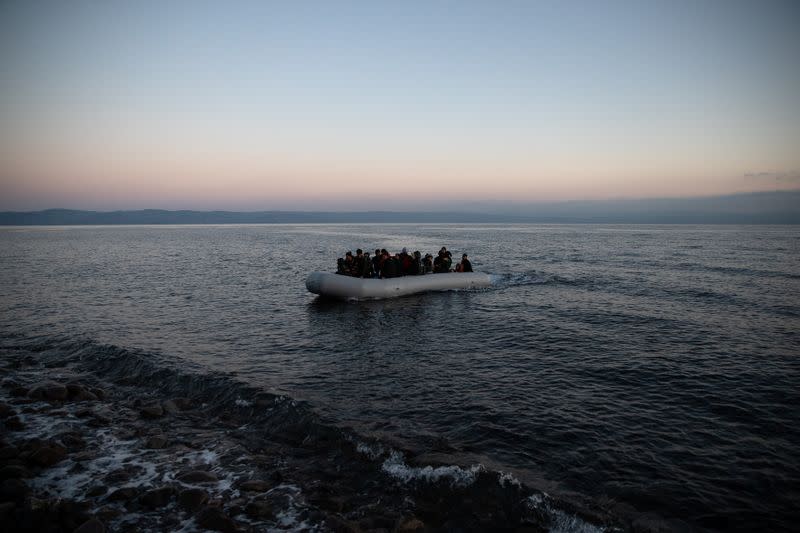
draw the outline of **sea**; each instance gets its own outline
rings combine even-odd
[[[446,467],[487,470],[562,503],[569,519],[554,522],[553,531],[606,530],[580,509],[607,509],[626,528],[672,531],[798,531],[800,516],[800,226],[675,225],[315,224],[311,225],[236,225],[0,227],[0,348],[29,348],[51,364],[81,358],[112,377],[169,382],[197,397],[208,378],[226,379],[232,409],[249,403],[237,397],[257,390],[291,399],[291,405],[373,447],[416,458],[416,469],[387,461],[373,476],[380,484],[416,483],[421,475]],[[304,279],[312,271],[335,271],[337,258],[358,248],[435,252],[445,245],[456,257],[468,253],[475,271],[490,273],[494,284],[486,289],[429,293],[387,300],[330,301],[307,292]]]

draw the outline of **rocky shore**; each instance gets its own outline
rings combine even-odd
[[[0,389],[0,524],[3,531],[59,532],[146,531],[264,531],[287,530],[356,531],[464,531],[475,530],[546,531],[558,520],[580,521],[572,515],[551,506],[543,495],[532,492],[512,479],[476,468],[423,464],[396,451],[383,450],[379,444],[363,442],[309,419],[298,409],[282,409],[285,397],[256,393],[247,398],[222,399],[184,382],[181,397],[164,393],[170,390],[153,378],[148,383],[93,371],[79,361],[45,364],[35,351],[4,349],[0,356],[4,376]]]

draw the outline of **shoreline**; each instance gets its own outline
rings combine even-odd
[[[17,346],[0,350],[5,375],[0,388],[0,411],[4,430],[0,439],[0,470],[3,474],[0,495],[0,522],[6,531],[145,531],[172,530],[259,531],[292,530],[352,531],[441,531],[502,529],[516,531],[547,531],[563,522],[590,532],[602,529],[584,521],[609,523],[605,513],[589,516],[526,487],[511,477],[475,466],[415,464],[413,458],[321,423],[315,415],[289,398],[241,389],[230,398],[230,386],[206,387],[184,376],[166,375],[125,350],[113,349],[104,363],[89,360],[81,350],[66,360],[47,361],[46,349]]]

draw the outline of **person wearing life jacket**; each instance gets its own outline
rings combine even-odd
[[[382,265],[381,270],[381,278],[392,278],[397,277],[400,275],[398,267],[400,263],[395,258],[388,256],[388,253],[387,253]]]
[[[433,255],[427,253],[422,261],[421,269],[423,274],[428,274],[433,272]]]
[[[381,250],[376,249],[374,255],[372,259],[372,277],[379,277],[380,272],[381,254]]]
[[[373,278],[373,264],[371,260],[368,252],[364,252],[363,257],[362,265],[362,269],[360,273],[360,277],[367,278]]]
[[[465,252],[462,256],[461,262],[459,264],[461,268],[460,271],[463,272],[473,272],[472,266],[470,261],[469,261],[467,257],[468,257],[466,253]]]
[[[406,247],[403,247],[401,252],[398,256],[400,263],[400,271],[402,275],[408,275],[411,267],[412,257],[409,255]]]
[[[408,275],[418,275],[422,274],[421,255],[419,251],[415,251],[414,253],[410,255],[411,262],[408,271]]]

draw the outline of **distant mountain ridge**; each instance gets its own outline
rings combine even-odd
[[[63,209],[51,209],[27,212],[0,211],[0,225],[86,225],[187,224],[368,223],[608,223],[775,224],[800,224],[800,191],[782,191],[740,194],[700,198],[670,198],[629,200],[580,201],[526,204],[471,204],[466,210],[452,206],[438,206],[427,211],[375,211],[353,212],[319,211],[263,211],[247,212],[143,209],[139,210],[93,211]]]

